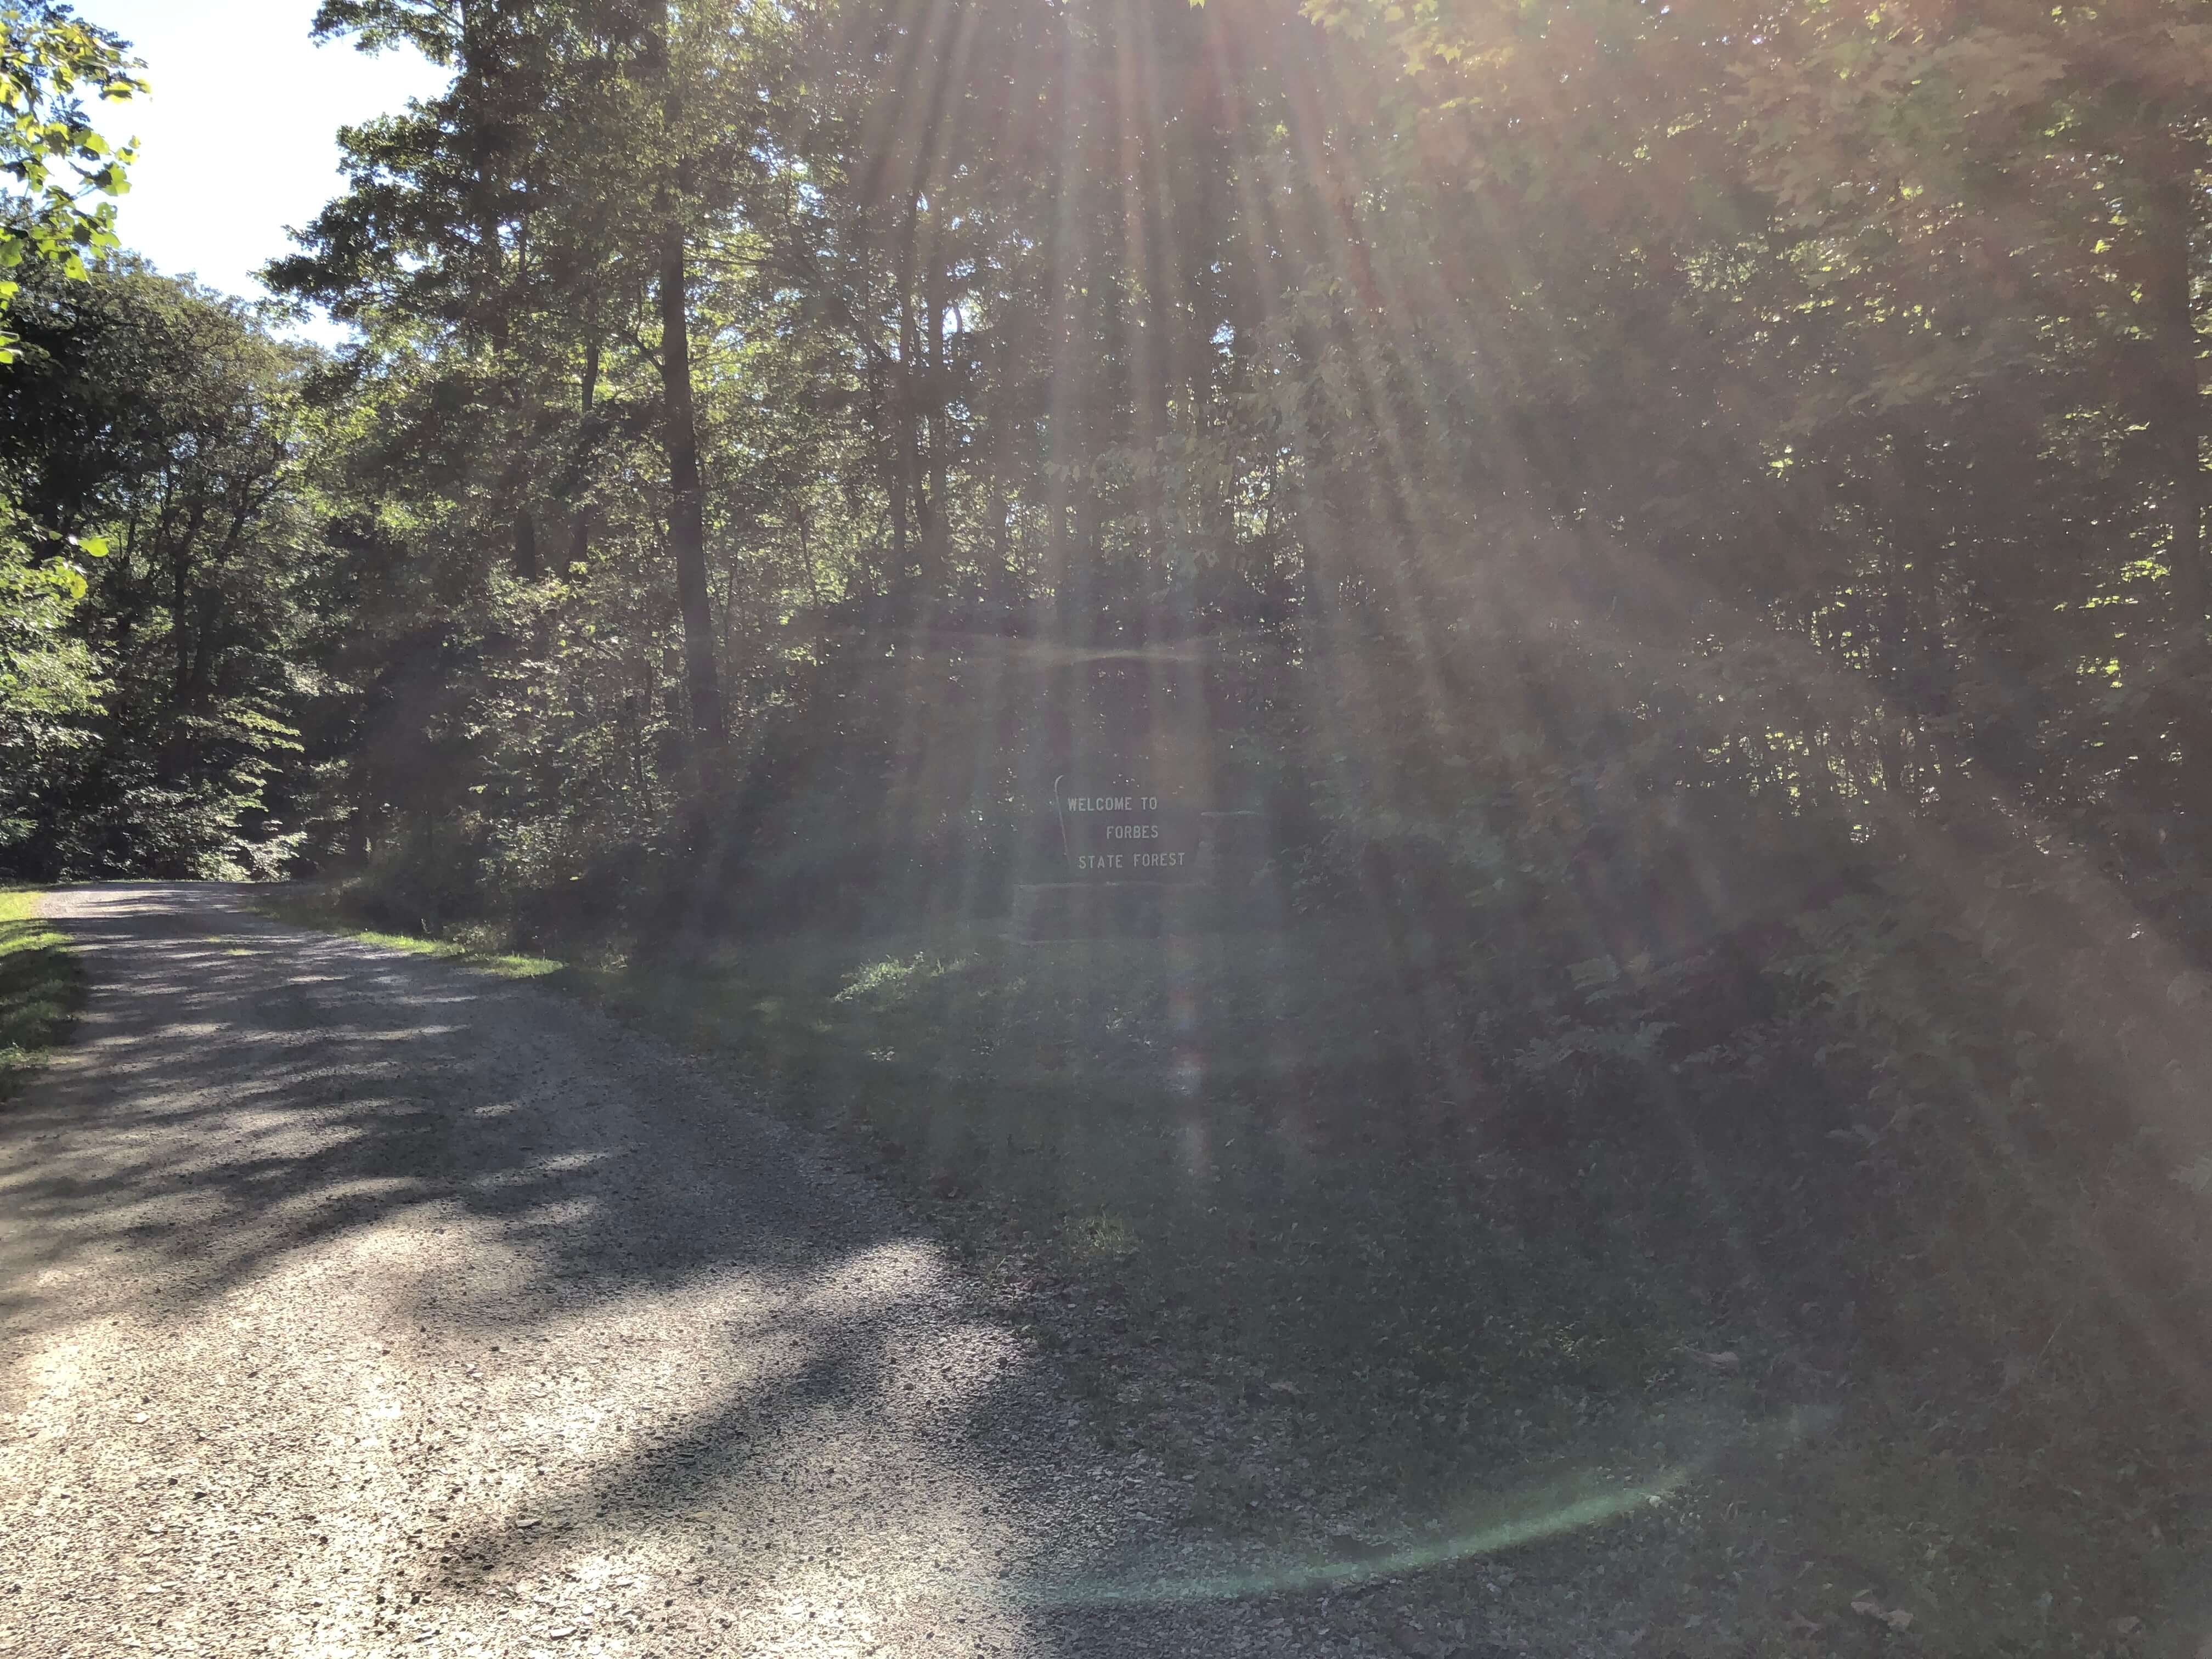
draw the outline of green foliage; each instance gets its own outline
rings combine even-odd
[[[565,964],[553,959],[500,951],[483,942],[428,938],[418,932],[389,931],[360,926],[359,913],[364,903],[376,903],[382,893],[364,893],[356,880],[338,883],[290,884],[274,887],[256,899],[252,907],[259,913],[287,924],[340,933],[382,948],[457,962],[510,979],[544,979],[566,972]]]
[[[49,0],[11,0],[0,9],[0,170],[14,180],[15,190],[0,201],[0,304],[20,291],[14,277],[28,261],[55,265],[70,277],[84,278],[88,257],[116,247],[113,202],[87,198],[112,198],[126,191],[135,145],[113,146],[95,129],[83,103],[87,94],[101,102],[121,102],[148,89],[118,36],[75,18],[70,6]],[[14,343],[0,335],[0,363],[15,362]]]
[[[16,1095],[44,1053],[64,1041],[85,995],[82,970],[65,937],[40,920],[35,891],[0,885],[0,1106]]]
[[[88,588],[83,568],[65,558],[34,562],[26,538],[13,527],[0,535],[0,741],[20,746],[23,765],[37,748],[66,741],[67,721],[94,708],[96,687],[89,652],[67,629]]]
[[[970,8],[953,39],[903,9],[854,3],[804,15],[548,1],[485,14],[371,0],[324,8],[325,31],[421,48],[456,71],[444,97],[349,136],[355,182],[276,275],[362,322],[368,343],[329,392],[348,626],[316,660],[343,693],[319,738],[327,845],[381,861],[420,918],[484,908],[556,929],[720,912],[818,921],[992,907],[1050,864],[1034,807],[1054,775],[1130,769],[1266,820],[1246,895],[1311,917],[1367,906],[1438,918],[1494,944],[1464,975],[1491,995],[1534,996],[1571,1041],[1575,963],[1685,963],[1958,833],[2012,848],[2112,843],[2126,880],[2203,914],[2174,876],[2207,854],[2201,784],[2202,398],[2139,371],[2147,350],[2196,374],[2203,194],[2172,194],[2203,160],[2191,99],[2203,41],[2181,11],[2002,19],[1748,12],[1728,0],[1559,13],[1506,5],[1309,7]],[[703,504],[697,557],[679,533],[665,234],[675,228]],[[710,726],[727,741],[719,778],[696,764]]]
[[[288,781],[302,750],[297,726],[316,683],[297,665],[321,544],[307,507],[300,388],[314,354],[276,342],[249,308],[162,278],[127,260],[102,263],[81,282],[49,271],[29,281],[16,309],[21,357],[0,384],[0,486],[18,515],[9,561],[0,572],[0,746],[15,761],[0,776],[0,867],[45,878],[147,873],[250,878],[276,875],[301,843],[301,831],[285,823]]]

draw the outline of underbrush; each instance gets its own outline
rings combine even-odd
[[[251,908],[270,919],[314,930],[337,933],[408,953],[457,961],[511,978],[540,978],[562,972],[564,963],[550,957],[503,950],[504,931],[489,924],[459,924],[436,936],[370,925],[374,908],[364,904],[356,884],[339,882],[315,884],[291,883],[257,890],[247,901]]]
[[[2207,1307],[2203,1200],[2172,1169],[2171,1148],[2111,1108],[2058,1110],[2034,1088],[2000,1111],[1987,1086],[2019,1008],[1944,954],[1956,941],[1869,927],[1856,900],[1802,918],[1753,964],[1581,965],[1577,994],[1510,1003],[1467,951],[1347,918],[1261,931],[1018,944],[998,923],[862,934],[808,933],[575,960],[555,981],[723,1066],[781,1115],[830,1135],[955,1243],[1092,1399],[1101,1432],[1187,1474],[1187,1528],[1298,1539],[1330,1526],[1419,1540],[1506,1537],[1468,1518],[1514,1490],[1663,1492],[1603,1559],[1612,1613],[1655,1654],[2193,1650],[2212,1520],[2212,1450],[2200,1435]],[[1601,1559],[1594,1534],[1524,1552],[1522,1570],[1579,1584]],[[1425,1545],[1447,1581],[1482,1543]]]
[[[64,1041],[84,999],[83,975],[64,936],[40,918],[34,890],[0,886],[0,1103],[14,1097],[45,1053]]]

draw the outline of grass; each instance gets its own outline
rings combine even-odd
[[[40,918],[37,889],[0,885],[0,1103],[15,1097],[46,1052],[64,1042],[84,998],[84,975],[64,935]]]
[[[1176,1437],[1176,1404],[1127,1351],[1144,1336],[1208,1356],[1199,1386],[1204,1400],[1281,1399],[1347,1431],[1304,1453],[1318,1481],[1330,1470],[1441,1504],[1546,1423],[1587,1432],[1592,1393],[1638,1393],[1681,1371],[1683,1346],[1716,1344],[1697,1302],[1607,1220],[1607,1193],[1633,1173],[1598,1156],[1573,1176],[1586,1226],[1571,1236],[1512,1224],[1565,1200],[1527,1172],[1489,1154],[1464,1118],[1422,1122],[1407,1108],[1413,1018],[1403,982],[1374,957],[1327,934],[1294,933],[1016,945],[989,924],[864,939],[803,935],[682,957],[576,962],[549,981],[721,1065],[782,1115],[836,1139],[1013,1293],[1096,1316],[1045,1322],[1078,1376],[1136,1441]],[[401,940],[343,924],[343,893],[295,891],[264,903],[270,915],[483,965],[502,961],[489,942]],[[1240,1512],[1248,1498],[1234,1479],[1214,1496]]]
[[[1091,1316],[1048,1322],[1118,1434],[1133,1443],[1205,1462],[1173,1391],[1131,1347],[1131,1332],[1204,1358],[1192,1382],[1206,1401],[1285,1401],[1333,1432],[1304,1449],[1311,1483],[1363,1482],[1413,1508],[1437,1510],[1520,1443],[1530,1416],[1583,1430],[1594,1393],[1634,1393],[1676,1370],[1686,1339],[1706,1340],[1695,1304],[1588,1206],[1589,1230],[1571,1237],[1502,1224],[1543,1199],[1524,1173],[1487,1156],[1462,1121],[1409,1123],[1395,1042],[1398,989],[1320,936],[1018,945],[975,927],[925,939],[783,940],[680,963],[637,963],[585,978],[601,1001],[695,1050],[720,1056],[787,1116],[833,1136],[1012,1286]],[[1233,1466],[1208,1495],[1223,1511],[1240,1511],[1261,1492]],[[1611,1177],[1593,1167],[1583,1177],[1594,1193]]]
[[[2169,1492],[2210,1474],[2184,1412],[2118,1407],[2132,1384],[2085,1310],[2054,1328],[2033,1307],[2098,1305],[2048,1237],[2000,1260],[1984,1224],[1961,1241],[1911,1214],[1905,1176],[1771,1103],[1787,1069],[1617,1099],[1508,1101],[1493,1058],[1438,1051],[1436,1033],[1466,1025],[1458,985],[1426,953],[1337,928],[1018,944],[993,924],[945,924],[923,932],[752,939],[704,951],[574,961],[501,957],[494,938],[437,942],[361,935],[485,966],[509,961],[708,1059],[778,1113],[837,1142],[954,1243],[1090,1399],[1100,1434],[1187,1477],[1187,1529],[1297,1540],[1326,1522],[1434,1552],[1497,1523],[1498,1494],[1692,1477],[1647,1521],[1516,1554],[1523,1569],[1641,1607],[1663,1656],[1877,1652],[1899,1638],[1850,1600],[1910,1609],[1923,1651],[2084,1652],[2183,1594],[2212,1522],[2174,1509]],[[319,926],[343,921],[343,894],[289,895],[271,912]],[[2016,1379],[1978,1370],[1990,1352],[2025,1341],[2036,1361]],[[2006,1193],[1954,1194],[1960,1214],[2000,1212]]]
[[[344,888],[308,884],[290,884],[255,893],[248,907],[269,919],[313,930],[352,938],[380,946],[431,958],[454,961],[510,979],[538,979],[562,973],[567,964],[549,957],[502,951],[489,942],[489,935],[435,939],[381,930],[360,924],[349,911]]]

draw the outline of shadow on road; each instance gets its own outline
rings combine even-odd
[[[583,1558],[674,1590],[635,1620],[698,1618],[702,1640],[752,1619],[757,1638],[794,1620],[830,1644],[879,1641],[903,1619],[1031,1652],[1051,1638],[1018,1604],[1097,1569],[1118,1528],[1078,1493],[1074,1420],[1019,1342],[975,1305],[935,1250],[872,1191],[702,1082],[672,1055],[542,991],[461,968],[278,927],[245,913],[228,888],[143,885],[66,890],[57,906],[96,987],[73,1049],[0,1120],[0,1406],[35,1418],[56,1375],[132,1366],[147,1402],[173,1376],[182,1464],[245,1457],[260,1411],[329,1425],[301,1478],[361,1491],[364,1514],[384,1505],[375,1619],[461,1620],[489,1587]],[[118,1358],[99,1345],[112,1327],[175,1350]]]

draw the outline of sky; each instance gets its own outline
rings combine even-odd
[[[305,225],[339,189],[336,130],[442,88],[444,75],[412,53],[367,57],[343,41],[319,46],[308,36],[317,0],[77,0],[78,15],[123,34],[146,64],[152,95],[100,111],[102,130],[118,142],[135,134],[143,142],[130,192],[119,203],[118,232],[124,242],[169,273],[193,273],[206,285],[252,298],[264,293],[253,273],[265,262],[292,249],[285,228]],[[343,332],[325,320],[305,331],[326,341]]]

